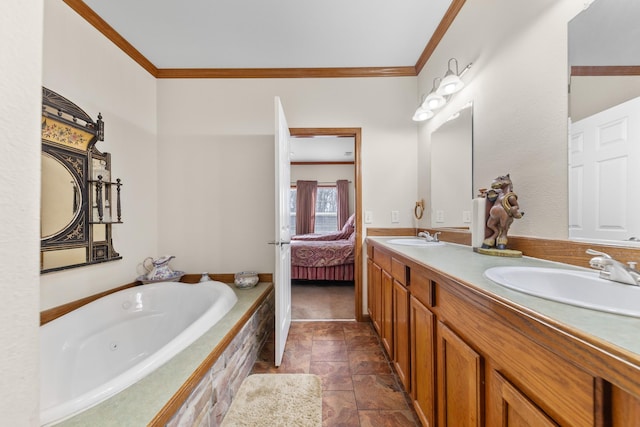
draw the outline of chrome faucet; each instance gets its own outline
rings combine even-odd
[[[428,231],[422,231],[424,232],[419,232],[417,236],[420,237],[422,237],[426,239],[426,241],[431,241],[432,237]]]
[[[586,253],[592,255],[598,255],[590,260],[590,267],[600,270],[600,277],[604,279],[637,286],[640,286],[640,272],[636,268],[637,262],[629,262],[625,264],[614,259],[608,254],[591,249],[587,249]]]
[[[441,232],[437,232],[432,235],[427,231],[423,231],[418,233],[418,237],[423,237],[428,242],[439,242],[439,238],[438,237],[440,233]]]

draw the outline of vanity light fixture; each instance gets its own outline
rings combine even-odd
[[[436,80],[439,80],[441,78],[435,78],[433,83],[433,87],[432,89],[425,99],[422,105],[423,107],[433,111],[442,107],[445,105],[447,101],[442,95],[437,93],[436,84]]]
[[[417,108],[417,109],[412,119],[414,121],[422,121],[427,120],[434,116],[434,112],[428,109],[425,109],[422,105]]]
[[[446,95],[450,95],[459,91],[464,87],[464,83],[461,79],[458,70],[458,62],[456,58],[451,58],[448,62],[448,69],[445,75],[442,79],[440,84],[437,90],[437,93],[442,96]],[[455,74],[453,71],[451,65],[453,61],[455,64]]]
[[[421,101],[412,118],[412,120],[418,122],[423,121],[429,119],[434,116],[434,112],[427,107],[425,107],[425,101],[426,95],[423,94]]]
[[[441,108],[445,105],[453,94],[460,91],[464,87],[464,83],[461,78],[471,67],[472,63],[470,63],[460,72],[458,72],[458,60],[452,57],[448,62],[448,67],[447,71],[442,79],[438,78],[434,79],[432,89],[423,100],[413,115],[412,120],[417,121],[423,121],[431,118],[435,115],[434,110]],[[453,70],[452,63],[455,63],[455,73]],[[440,81],[436,88],[436,80]]]

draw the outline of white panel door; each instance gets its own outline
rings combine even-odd
[[[640,98],[636,98],[572,124],[569,147],[569,215],[570,237],[577,239],[595,239],[611,241],[621,241],[640,236],[640,199],[637,195],[637,188],[640,183]]]
[[[290,185],[290,134],[281,102],[279,97],[275,97],[275,180],[276,186],[275,241],[275,275],[274,279],[275,285],[275,365],[280,367],[291,322],[291,260],[289,219],[290,215],[289,197]]]

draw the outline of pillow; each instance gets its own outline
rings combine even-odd
[[[346,232],[355,229],[355,213],[349,217],[343,226],[341,231]]]

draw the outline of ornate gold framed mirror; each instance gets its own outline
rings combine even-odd
[[[121,223],[121,179],[111,180],[111,157],[109,153],[102,153],[95,146],[97,142],[104,140],[104,125],[100,113],[96,122],[74,103],[47,88],[43,88],[42,121],[42,157],[41,218],[41,254],[40,261],[42,273],[120,259],[121,255],[113,249],[111,224]]]

